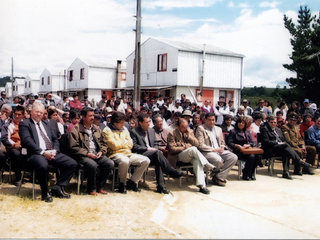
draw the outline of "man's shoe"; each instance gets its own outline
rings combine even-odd
[[[125,184],[123,183],[119,183],[119,190],[118,191],[123,194],[127,194],[127,190]]]
[[[136,183],[131,180],[128,180],[127,183],[127,189],[130,190],[134,191],[135,192],[141,192],[141,191],[140,187],[139,189]]]
[[[312,165],[303,161],[304,160],[300,160],[299,165],[305,168],[307,168],[312,167]]]
[[[287,179],[292,180],[292,178],[289,173],[290,172],[284,172],[282,176],[282,178],[283,178]]]
[[[310,169],[308,168],[303,168],[302,171],[303,174],[314,175],[315,173],[310,171]]]
[[[250,181],[250,180],[249,176],[244,175],[243,174],[242,179],[246,181]]]
[[[220,186],[224,186],[222,187],[226,186],[226,181],[223,181],[214,176],[212,179],[213,184]]]
[[[63,192],[61,188],[61,187],[57,188],[53,188],[51,191],[51,195],[54,197],[63,198],[70,199],[71,197],[70,195]]]
[[[54,201],[53,200],[50,194],[51,193],[47,193],[47,195],[46,196],[42,196],[41,201],[50,202]]]
[[[294,173],[292,174],[296,175],[303,176],[303,173],[300,171],[294,171]]]
[[[169,173],[170,177],[175,178],[179,178],[183,176],[186,176],[187,174],[186,172],[174,169]]]
[[[255,182],[256,178],[255,176],[251,176],[250,178],[253,182],[254,180]]]
[[[217,174],[218,173],[222,171],[220,169],[215,167],[212,171],[213,174]]]
[[[107,193],[108,192],[102,189],[98,189],[97,192],[101,194],[106,195]]]
[[[93,196],[97,196],[99,194],[95,191],[91,191],[93,192],[88,192],[89,195]]]
[[[155,192],[161,193],[168,194],[171,192],[165,188],[167,187],[157,186],[157,191]]]
[[[210,194],[210,191],[205,187],[200,187],[199,191],[204,194]]]

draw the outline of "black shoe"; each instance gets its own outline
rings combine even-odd
[[[168,194],[171,192],[165,188],[167,187],[157,186],[157,191],[155,192],[161,193]]]
[[[292,180],[292,178],[289,173],[290,172],[284,172],[282,176],[282,178],[283,178],[287,179]]]
[[[53,200],[50,194],[48,192],[46,196],[42,196],[41,201],[50,202],[54,201]]]
[[[242,179],[246,181],[250,181],[250,180],[249,176],[244,175],[243,174]]]
[[[210,191],[205,187],[200,187],[199,191],[204,194],[210,194]]]
[[[141,192],[141,190],[142,189],[138,188],[137,184],[132,181],[133,180],[128,180],[127,183],[127,189],[129,190],[133,190],[135,192]]]
[[[70,195],[65,193],[61,188],[61,187],[57,188],[53,188],[51,191],[51,195],[54,197],[63,198],[70,199],[71,197]]]
[[[312,165],[301,160],[300,159],[299,165],[305,168],[313,167],[312,166]]]
[[[310,169],[308,168],[303,168],[302,171],[303,174],[314,175],[315,173],[310,171]]]
[[[256,180],[256,177],[255,176],[251,176],[250,179],[254,181]]]
[[[303,176],[303,173],[300,171],[294,171],[294,173],[292,174],[296,175]]]
[[[119,183],[119,192],[123,194],[127,194],[127,190],[125,184],[123,183]]]
[[[174,169],[169,173],[170,177],[175,178],[179,178],[183,176],[186,176],[187,174],[186,172]]]

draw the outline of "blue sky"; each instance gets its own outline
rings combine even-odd
[[[11,57],[14,57],[15,75],[20,76],[25,76],[29,73],[41,74],[44,69],[58,68],[67,69],[77,57],[84,57],[114,59],[125,59],[134,49],[134,34],[135,22],[136,0],[57,0],[53,1],[45,0],[1,0],[0,19],[1,23],[0,28],[2,35],[0,39],[0,77],[10,75]],[[163,38],[194,43],[209,44],[245,55],[243,87],[261,86],[274,87],[278,84],[281,86],[286,85],[285,78],[295,75],[282,68],[282,64],[290,62],[288,56],[291,52],[290,36],[283,23],[283,13],[296,20],[299,5],[307,5],[314,14],[319,14],[320,6],[319,1],[314,0],[302,2],[294,0],[276,1],[264,1],[186,0],[142,0],[142,41],[150,37]]]

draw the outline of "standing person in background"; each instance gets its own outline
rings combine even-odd
[[[107,98],[105,94],[102,94],[101,99],[97,105],[98,108],[103,109],[104,108],[106,104]]]
[[[160,93],[159,98],[156,104],[157,104],[158,107],[162,106],[164,103],[164,99],[163,94],[162,96]]]
[[[300,114],[300,106],[299,102],[295,101],[293,101],[287,113],[288,114],[291,112],[296,112],[294,113]]]
[[[80,102],[78,94],[75,93],[73,96],[73,100],[69,102],[70,109],[73,110],[78,110],[78,111],[82,110],[83,107],[81,101]]]
[[[270,107],[270,102],[267,100],[265,100],[265,107],[269,108],[270,112],[273,112],[272,109],[271,105]]]
[[[219,100],[218,102],[218,106],[216,106],[216,110],[217,110],[215,113],[217,117],[216,125],[218,126],[222,124],[223,123],[223,119],[224,115],[230,114],[229,108],[226,103],[225,100]]]
[[[258,105],[259,106],[255,109],[254,110],[254,111],[258,111],[263,112],[267,114],[267,116],[271,116],[272,114],[272,113],[269,108],[268,108],[264,106],[265,101],[262,99],[260,99]]]
[[[253,114],[253,110],[249,105],[249,101],[246,99],[245,98],[242,102],[244,109],[244,115],[247,116],[251,116]]]
[[[301,113],[302,117],[306,114],[308,114],[312,115],[313,118],[314,116],[314,111],[311,107],[310,109],[310,103],[309,99],[304,99],[303,105],[300,110],[300,115]]]
[[[229,114],[232,116],[234,116],[236,112],[236,110],[234,106],[234,101],[233,100],[229,100],[228,104],[229,108],[229,112],[230,110]]]
[[[211,102],[210,100],[205,100],[204,104],[201,108],[201,110],[203,113],[214,112],[215,114],[215,110],[211,105],[210,106]]]
[[[285,121],[286,120],[287,114],[287,106],[285,102],[283,100],[275,109],[273,115],[276,116],[278,111],[281,111],[282,113],[282,117]]]
[[[0,109],[2,105],[9,102],[8,98],[7,100],[7,95],[5,91],[1,91],[0,104]]]

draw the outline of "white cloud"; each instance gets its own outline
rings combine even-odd
[[[14,57],[15,71],[18,76],[25,75],[31,71],[41,71],[45,68],[50,68],[63,65],[66,69],[76,57],[81,56],[110,58],[115,59],[120,58],[125,59],[130,52],[134,49],[134,37],[135,19],[132,17],[135,13],[135,5],[126,0],[118,1],[113,0],[103,1],[67,0],[69,1],[57,0],[53,1],[33,0],[26,1],[20,0],[14,0],[10,1],[3,1],[0,11],[0,21],[7,24],[0,24],[0,31],[2,34],[0,40],[0,75],[10,75],[11,57]]]
[[[282,3],[279,3],[281,2],[275,1],[271,2],[267,1],[263,1],[265,2],[261,2],[259,5],[259,7],[266,8],[275,8]]]
[[[228,7],[231,8],[251,8],[252,6],[246,3],[240,3],[236,5],[234,2],[229,2]]]
[[[154,9],[158,7],[160,7],[164,9],[164,10],[168,10],[174,8],[182,8],[201,7],[208,7],[213,5],[217,2],[222,1],[223,0],[159,0],[151,1],[149,0],[142,3],[144,7]]]

